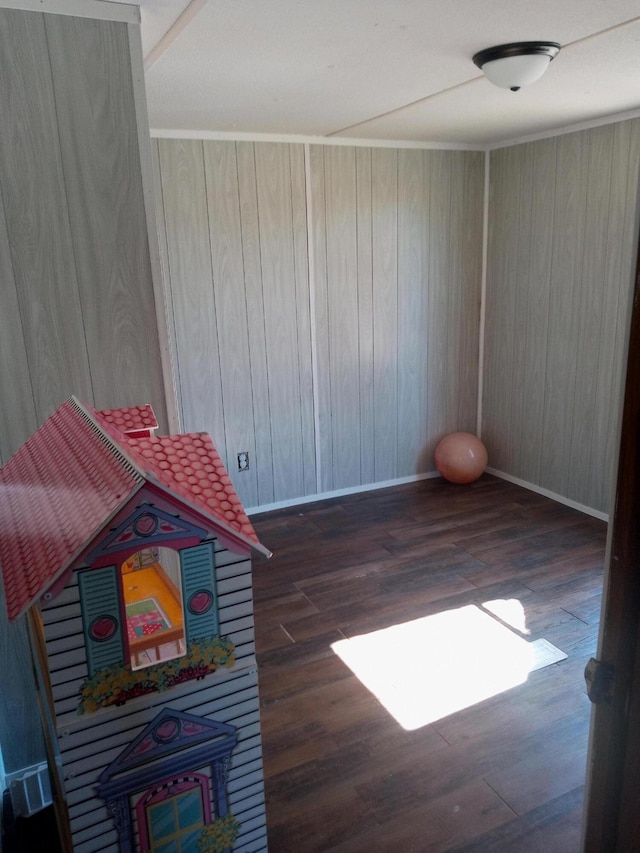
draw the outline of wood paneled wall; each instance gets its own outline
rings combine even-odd
[[[251,507],[315,492],[315,468],[306,229],[305,177],[302,146],[161,140],[155,144],[166,275],[170,288],[174,323],[176,368],[183,431],[209,431],[227,466],[245,505]],[[237,453],[249,452],[249,469],[237,475]]]
[[[485,361],[482,433],[493,468],[597,510],[608,512],[629,305],[637,234],[638,173],[640,161],[640,120],[633,120],[494,151],[491,155]]]
[[[310,152],[314,244],[319,430],[321,469],[320,492],[391,480],[433,470],[433,450],[438,439],[453,429],[475,430],[477,390],[478,320],[481,249],[483,172],[481,153],[375,148],[313,146]]]
[[[209,430],[225,461],[245,506],[256,507],[339,489],[387,481],[433,470],[432,452],[439,437],[456,428],[475,431],[484,171],[482,153],[263,143],[161,139],[156,141],[158,197],[167,277],[172,298],[179,393],[184,428]],[[237,474],[236,453],[250,451],[251,470]]]
[[[0,113],[2,120],[0,166],[0,459],[5,461],[71,393],[100,408],[151,402],[164,424],[167,419],[142,183],[141,165],[131,67],[128,24],[0,8]],[[44,757],[24,626],[9,626],[3,602],[0,612],[0,739],[7,772],[13,772]]]

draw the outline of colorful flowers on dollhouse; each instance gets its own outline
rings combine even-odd
[[[202,678],[222,667],[230,668],[235,664],[234,645],[228,638],[215,637],[193,642],[189,645],[188,654],[184,657],[156,664],[141,670],[132,670],[128,664],[117,664],[101,669],[83,683],[81,690],[81,700],[77,713],[94,712],[99,708],[123,703],[130,699],[156,691],[161,692],[172,686],[189,680]]]
[[[198,849],[199,853],[220,853],[232,847],[239,833],[239,823],[231,813],[225,816],[217,819],[203,828],[198,838]]]

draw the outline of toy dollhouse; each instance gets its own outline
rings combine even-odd
[[[9,619],[28,618],[38,681],[38,690],[54,785],[56,810],[65,853],[152,851],[163,853],[267,850],[251,581],[251,553],[270,554],[259,542],[208,434],[155,436],[157,425],[151,406],[98,411],[71,398],[65,402],[0,470],[0,555]]]

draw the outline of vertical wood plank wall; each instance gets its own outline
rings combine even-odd
[[[491,467],[596,510],[608,513],[625,335],[634,265],[640,155],[640,121],[632,120],[494,151],[491,155],[483,415],[482,436],[488,448]]]
[[[432,456],[437,439],[452,429],[475,431],[484,172],[482,153],[310,145],[306,164],[304,145],[293,144],[160,139],[155,141],[159,216],[166,243],[165,274],[171,292],[183,428],[209,431],[223,456],[244,504],[251,507],[433,471]],[[250,471],[237,473],[236,453],[250,451]],[[310,199],[305,196],[305,166],[309,175]]]
[[[0,168],[0,461],[5,461],[71,393],[100,409],[151,401],[163,423],[167,421],[141,178],[141,170],[131,73],[128,24],[0,8],[0,112],[2,119]],[[24,625],[8,625],[4,603],[0,602],[0,742],[7,773],[19,770],[44,758]]]
[[[156,145],[160,216],[166,239],[165,274],[170,285],[182,426],[185,431],[209,431],[231,474],[237,470],[237,453],[249,452],[250,469],[235,477],[237,491],[246,506],[257,506],[315,492],[314,428],[311,395],[310,309],[306,257],[305,175],[301,149],[289,145],[160,140]]]

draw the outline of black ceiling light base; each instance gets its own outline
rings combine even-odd
[[[489,80],[499,87],[517,91],[523,86],[530,84],[541,77],[545,70],[561,49],[561,45],[557,42],[545,41],[529,41],[512,43],[491,47],[478,52],[473,57],[474,64],[483,71]]]

